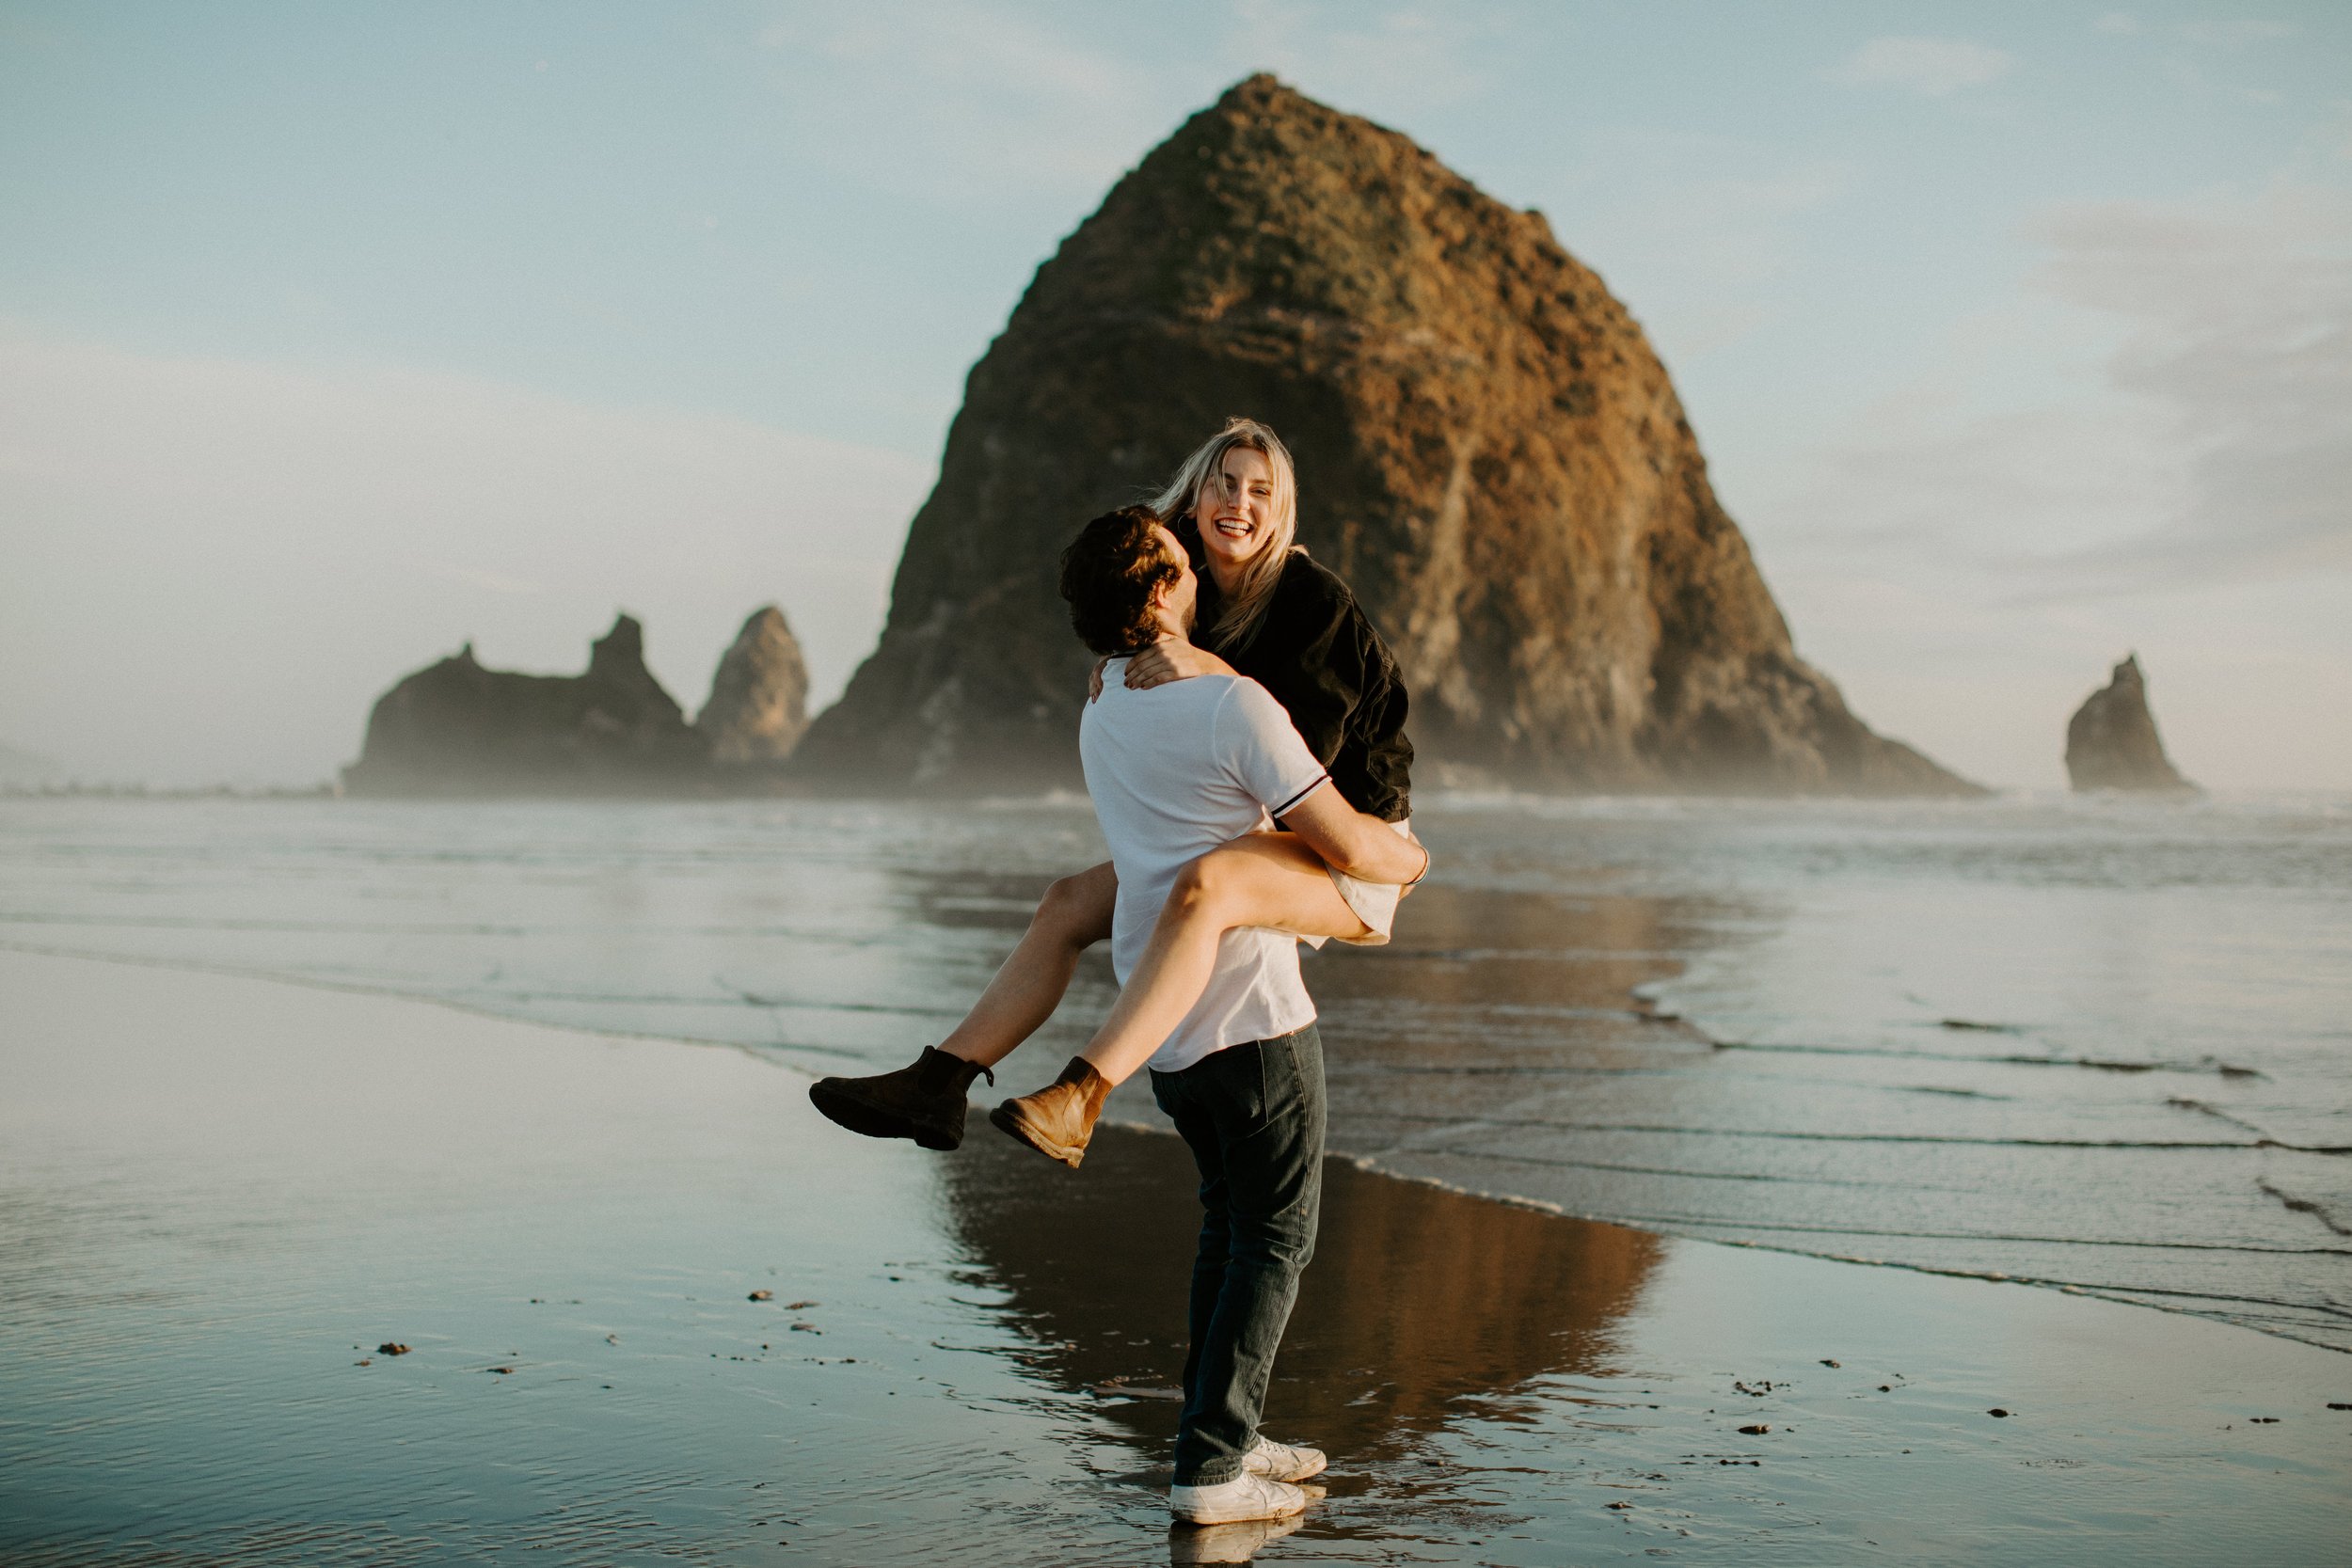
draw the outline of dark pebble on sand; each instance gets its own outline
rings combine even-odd
[[[795,1310],[804,1310],[818,1308],[823,1304],[814,1300],[802,1300],[787,1304],[787,1309]]]
[[[749,1292],[747,1299],[753,1302],[762,1302],[773,1300],[773,1291],[764,1289],[759,1289]]]
[[[796,1322],[788,1325],[792,1331],[815,1333],[822,1333],[820,1329],[813,1323],[804,1322]]]
[[[1835,1359],[1824,1358],[1819,1363],[1822,1366],[1833,1369],[1837,1369],[1841,1368],[1841,1363]]]
[[[2341,1411],[2352,1411],[2352,1402],[2328,1402],[2328,1409]]]
[[[1604,1505],[1607,1509],[1624,1511],[1630,1510],[1633,1505],[1625,1501],[1613,1501]]]
[[[2251,1418],[2250,1424],[2278,1424],[2280,1418]]]
[[[1986,1412],[1990,1417],[2006,1418],[2012,1413],[2006,1408],[1994,1407]]]
[[[395,1356],[410,1354],[411,1347],[405,1344],[394,1342],[384,1342],[377,1347],[377,1354]]]
[[[1880,1385],[1877,1391],[1887,1392],[1891,1391],[1891,1385]]]
[[[1743,1426],[1738,1429],[1740,1433],[1752,1435],[1760,1435],[1769,1433],[1772,1429],[1770,1425],[1765,1423],[1759,1423]]]
[[[489,1373],[500,1375],[512,1375],[516,1370],[513,1366],[494,1366],[485,1370]]]

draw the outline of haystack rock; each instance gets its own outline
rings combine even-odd
[[[806,697],[808,681],[802,651],[780,608],[771,604],[752,613],[716,669],[709,697],[694,724],[708,745],[711,759],[725,768],[778,763],[790,755],[807,726]]]
[[[363,795],[461,795],[613,793],[669,793],[697,782],[707,769],[709,746],[644,664],[642,627],[625,613],[593,647],[588,670],[578,676],[548,676],[488,670],[476,661],[470,642],[457,654],[405,677],[377,701],[371,712],[362,757],[343,772],[346,792]]]
[[[1258,75],[1236,86],[1149,154],[1047,261],[968,382],[933,492],[913,520],[880,646],[802,743],[802,765],[867,785],[963,789],[1060,782],[1074,776],[1078,695],[1089,664],[1056,595],[1056,555],[1086,517],[1151,491],[1229,414],[1253,415],[1280,431],[1300,465],[1300,543],[1347,579],[1394,648],[1410,686],[1422,782],[1494,780],[1552,787],[1904,794],[1968,793],[1976,788],[1857,721],[1829,680],[1802,661],[1738,529],[1712,494],[1699,449],[1663,368],[1627,309],[1556,242],[1544,217],[1492,200],[1409,140]]]
[[[2147,792],[2195,793],[2198,788],[2177,771],[2165,753],[2147,701],[2145,680],[2134,654],[2113,668],[2109,685],[2092,693],[2073,715],[2068,726],[2065,758],[2073,788],[2078,792],[2104,789]]]

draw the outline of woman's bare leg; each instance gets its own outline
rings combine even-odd
[[[1209,981],[1225,931],[1243,927],[1268,927],[1303,936],[1352,938],[1367,935],[1367,927],[1340,895],[1322,858],[1293,834],[1254,833],[1216,849],[1184,868],[1155,925],[1150,943],[1129,977],[1111,1013],[1082,1055],[1109,1085],[1120,1084],[1140,1068],[1198,1002]]]
[[[1111,936],[1118,880],[1108,862],[1052,883],[1022,940],[961,1023],[937,1048],[962,1060],[993,1069],[1050,1018],[1068,990],[1084,949]]]

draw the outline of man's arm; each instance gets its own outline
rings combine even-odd
[[[1418,880],[1427,870],[1430,856],[1420,844],[1398,833],[1391,825],[1355,809],[1327,779],[1283,816],[1280,821],[1317,852],[1334,869],[1366,881],[1405,885]]]
[[[1233,682],[1226,702],[1220,704],[1212,749],[1244,790],[1261,801],[1335,870],[1371,881],[1409,886],[1427,870],[1428,853],[1388,823],[1356,810],[1340,792],[1311,752],[1285,710],[1256,682],[1245,678]]]

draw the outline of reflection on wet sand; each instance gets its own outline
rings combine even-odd
[[[1332,950],[1311,970],[1333,1082],[1333,1146],[1351,1154],[1376,1155],[1547,1100],[1585,1101],[1612,1078],[1686,1070],[1710,1054],[1709,1042],[1677,1021],[1658,1017],[1637,999],[1636,988],[1678,974],[1702,929],[1701,911],[1663,898],[1630,895],[1574,897],[1432,886],[1417,895],[1393,944],[1373,950]]]
[[[1444,1423],[1473,1398],[1489,1417],[1514,1390],[1545,1374],[1603,1374],[1614,1369],[1616,1332],[1667,1243],[1648,1234],[1501,1205],[1370,1173],[1335,1160],[1327,1167],[1322,1235],[1285,1339],[1266,1416],[1271,1434],[1327,1448],[1339,1467],[1375,1463]],[[1035,1347],[1027,1358],[1035,1374],[1065,1392],[1093,1391],[1137,1447],[1139,1469],[1166,1466],[1178,1416],[1174,1386],[1185,1354],[1184,1294],[1199,1212],[1190,1154],[1174,1137],[1105,1128],[1079,1172],[1050,1170],[1029,1151],[985,1133],[943,1165],[951,1234],[971,1265],[1006,1292],[1005,1317]]]
[[[2337,1560],[2347,1533],[2344,1357],[2214,1325],[2057,1295],[1668,1241],[1509,1211],[1333,1167],[1330,1219],[1273,1399],[1275,1433],[1333,1449],[1331,1496],[1295,1528],[1169,1540],[1164,1487],[1173,1405],[1080,1389],[1149,1390],[1175,1375],[1193,1180],[1172,1137],[1109,1132],[1083,1171],[1063,1172],[984,1130],[950,1158],[839,1133],[808,1107],[803,1081],[742,1053],[591,1037],[345,991],[0,952],[0,1562],[414,1566],[461,1561],[894,1564],[1238,1560],[1271,1538],[1264,1560],[1532,1567],[1646,1557],[1788,1568],[1832,1562],[2059,1561],[2139,1568]]]

